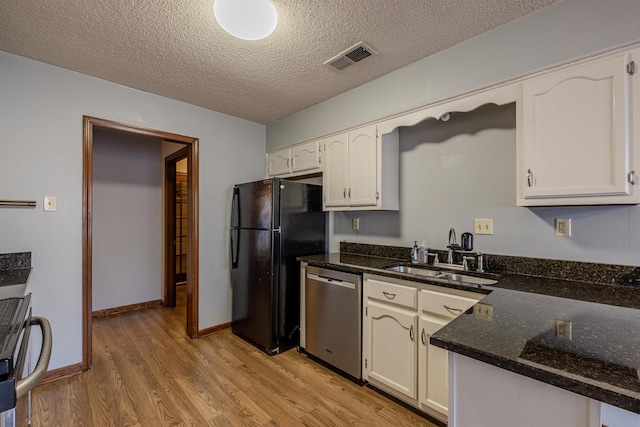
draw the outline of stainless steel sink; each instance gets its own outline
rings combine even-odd
[[[443,279],[476,285],[491,285],[497,283],[497,280],[469,275],[456,272],[433,270],[423,267],[401,264],[385,267],[386,270],[428,277]]]
[[[388,270],[404,273],[419,275],[430,277],[438,277],[444,273],[441,271],[432,270],[424,268],[404,265],[398,265],[385,268]]]
[[[462,274],[456,273],[445,273],[437,277],[451,280],[480,285],[491,285],[497,283],[497,280],[490,279],[479,277]]]

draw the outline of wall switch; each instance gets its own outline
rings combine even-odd
[[[43,210],[47,212],[55,212],[56,210],[56,197],[54,196],[44,196],[43,206]]]
[[[483,219],[475,218],[474,221],[474,233],[476,234],[493,235],[493,219]]]
[[[556,319],[555,322],[555,333],[556,337],[569,340],[572,340],[572,322],[564,320]]]
[[[556,237],[571,237],[571,218],[554,218],[554,233]]]
[[[359,230],[359,218],[353,218],[352,221],[352,226],[353,230]]]
[[[489,304],[481,303],[477,303],[474,307],[473,311],[475,317],[479,319],[492,321],[493,317],[493,306]]]

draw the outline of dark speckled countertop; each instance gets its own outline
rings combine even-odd
[[[430,340],[432,344],[446,349],[573,392],[635,412],[640,414],[640,311],[636,308],[631,308],[518,291],[497,289],[481,301],[494,307],[492,320],[479,319],[473,312],[465,313],[435,333]],[[555,320],[571,321],[571,339],[555,337]]]
[[[433,279],[382,270],[384,266],[408,260],[404,248],[369,250],[366,245],[341,245],[341,252],[346,249],[357,252],[308,256],[299,258],[311,265],[357,273],[369,273],[480,292],[488,294],[481,302],[493,305],[493,319],[487,320],[476,317],[471,310],[457,318],[434,334],[430,343],[446,349],[636,413],[640,412],[640,288],[633,286],[612,285],[604,283],[638,283],[637,279],[629,279],[638,270],[634,267],[602,266],[573,262],[565,264],[556,262],[562,271],[581,270],[584,277],[590,277],[587,270],[592,267],[597,272],[607,271],[624,279],[597,276],[602,283],[534,276],[529,269],[525,275],[502,270],[497,284],[478,288],[438,279]],[[571,321],[571,340],[555,336],[555,320]],[[508,257],[503,257],[496,262],[508,266]]]
[[[22,253],[12,253],[0,254],[0,287],[5,286],[22,285],[27,283],[31,270],[31,252],[24,252]]]

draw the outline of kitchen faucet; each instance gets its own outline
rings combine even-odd
[[[457,238],[456,233],[454,228],[452,227],[449,231],[449,243],[447,247],[449,248],[448,254],[448,258],[447,263],[449,264],[453,264],[453,252],[456,250],[460,249],[460,247],[457,243]]]
[[[472,271],[473,265],[471,262],[475,261],[475,267],[474,271],[481,273],[485,271],[484,266],[484,258],[482,252],[464,249],[463,247],[457,243],[457,238],[455,229],[452,227],[449,231],[448,242],[447,249],[448,247],[447,262],[442,264],[439,263],[438,254],[438,250],[430,249],[428,250],[427,261],[429,256],[434,258],[432,265],[452,269],[456,269],[466,271]],[[454,264],[458,255],[462,255],[462,264]]]

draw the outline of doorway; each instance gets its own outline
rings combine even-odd
[[[83,319],[82,330],[83,340],[82,347],[83,359],[79,366],[83,370],[91,369],[92,362],[92,225],[93,213],[92,208],[93,186],[92,178],[93,168],[93,141],[94,129],[102,129],[155,137],[160,141],[164,140],[185,145],[187,165],[190,177],[187,183],[187,226],[189,231],[187,239],[186,310],[187,314],[186,333],[191,338],[198,338],[198,279],[199,275],[198,232],[198,139],[176,134],[133,126],[111,121],[87,116],[83,116],[83,251],[82,284],[82,305]],[[167,267],[165,263],[165,276]]]
[[[165,158],[165,252],[165,266],[164,297],[165,307],[176,307],[176,286],[187,283],[187,272],[189,223],[188,194],[189,172],[187,161],[188,157],[188,146],[170,155]]]

